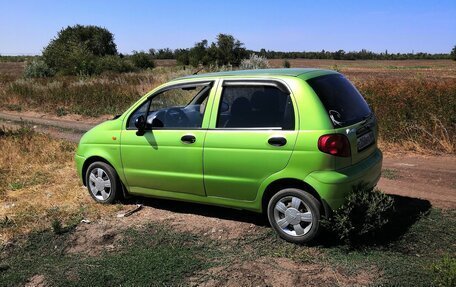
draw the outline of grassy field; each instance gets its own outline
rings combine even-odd
[[[374,110],[379,120],[382,143],[412,151],[455,154],[456,147],[456,62],[449,60],[362,61],[309,60],[295,59],[290,61],[292,67],[312,67],[337,70],[345,74],[360,90]],[[0,104],[3,110],[25,111],[34,110],[58,115],[77,114],[93,117],[109,114],[120,114],[143,94],[162,83],[174,78],[192,74],[195,69],[172,66],[173,60],[163,60],[157,65],[163,65],[151,70],[137,73],[115,74],[106,74],[94,77],[56,77],[44,79],[25,79],[20,75],[25,63],[0,63]],[[281,67],[284,60],[271,60],[271,67]]]
[[[273,285],[288,283],[292,285],[308,280],[317,286],[387,285],[402,286],[428,286],[432,285],[453,286],[456,269],[456,211],[431,208],[429,201],[395,196],[395,220],[386,226],[380,236],[362,246],[350,247],[336,240],[325,231],[314,246],[301,246],[285,242],[277,237],[261,217],[254,232],[246,233],[231,239],[215,239],[206,233],[170,228],[169,219],[154,221],[146,220],[144,225],[138,227],[125,221],[122,226],[116,225],[107,228],[102,222],[114,217],[122,205],[104,206],[93,203],[76,178],[73,160],[75,145],[48,137],[24,128],[14,132],[2,129],[0,133],[0,232],[1,240],[0,265],[0,286],[20,286],[26,283],[34,285],[44,284],[52,286],[96,286],[181,285],[228,286],[235,284],[242,286],[259,286],[268,282]],[[96,232],[110,231],[101,234],[101,243],[91,237],[82,236],[88,229]],[[84,217],[99,222],[86,225],[79,223]],[[251,218],[252,214],[240,212],[241,216]],[[78,244],[85,245],[84,249],[74,249]],[[105,249],[98,249],[96,244],[101,244]]]

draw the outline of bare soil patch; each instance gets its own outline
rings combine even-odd
[[[47,286],[46,284],[44,275],[34,275],[29,279],[25,285],[25,287],[42,287]]]
[[[368,272],[364,270],[354,274],[346,274],[342,271],[330,266],[312,263],[298,263],[286,258],[275,258],[263,257],[253,261],[241,262],[226,266],[219,266],[205,270],[189,279],[191,286],[215,287],[216,286],[319,286],[366,286],[373,282],[380,274],[376,271]]]
[[[246,212],[218,207],[206,206],[196,204],[170,201],[159,199],[138,199],[146,205],[139,211],[127,217],[119,218],[114,214],[97,221],[79,224],[72,233],[69,240],[70,244],[66,251],[69,253],[83,253],[89,255],[97,255],[103,251],[112,251],[118,248],[122,238],[121,232],[129,228],[139,229],[144,226],[151,223],[161,223],[178,232],[188,232],[197,235],[203,235],[212,239],[223,240],[230,240],[239,239],[250,234],[253,234],[263,228],[264,223],[260,216]],[[134,208],[133,204],[125,204],[123,210],[118,213]]]
[[[397,156],[384,158],[383,168],[391,170],[397,173],[397,179],[390,179],[382,177],[378,185],[381,190],[390,194],[395,194],[403,196],[419,198],[427,200],[435,207],[446,209],[452,209],[456,208],[456,157],[452,156],[434,156],[402,155],[401,157]]]

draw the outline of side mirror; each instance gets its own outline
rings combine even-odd
[[[146,120],[145,119],[144,115],[142,115],[135,119],[135,127],[139,130],[136,133],[136,135],[140,136],[144,135],[145,131]]]

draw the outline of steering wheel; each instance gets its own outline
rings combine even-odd
[[[168,127],[185,127],[189,120],[187,116],[182,110],[181,108],[170,108],[166,111],[165,118],[165,126]]]

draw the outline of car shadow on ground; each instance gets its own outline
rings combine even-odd
[[[268,227],[269,224],[265,215],[243,210],[186,202],[154,198],[138,197],[134,197],[122,202],[126,204],[142,204],[157,209],[169,211],[177,213],[197,215],[227,220],[242,222],[264,227]],[[427,200],[396,195],[391,195],[394,200],[394,211],[391,215],[388,223],[382,229],[382,230],[373,237],[364,239],[362,246],[384,246],[401,238],[422,216],[427,214],[431,208],[431,203]],[[336,236],[327,230],[323,229],[319,237],[311,245],[317,245],[327,247],[342,245],[345,244],[339,240]]]
[[[226,220],[237,221],[252,224],[259,226],[268,226],[269,224],[265,216],[264,215],[249,211],[223,207],[187,202],[163,199],[142,197],[135,197],[122,201],[126,204],[140,204],[157,209],[169,211],[177,213],[187,214],[191,214],[215,218]]]
[[[394,200],[394,210],[388,219],[388,223],[378,232],[371,236],[366,236],[365,238],[361,238],[359,245],[364,247],[371,246],[385,246],[398,240],[421,218],[429,213],[432,207],[431,203],[427,200],[403,196],[397,195],[390,195]],[[317,245],[322,245],[326,247],[341,245],[343,244],[336,236],[329,231],[324,229],[320,235]]]

